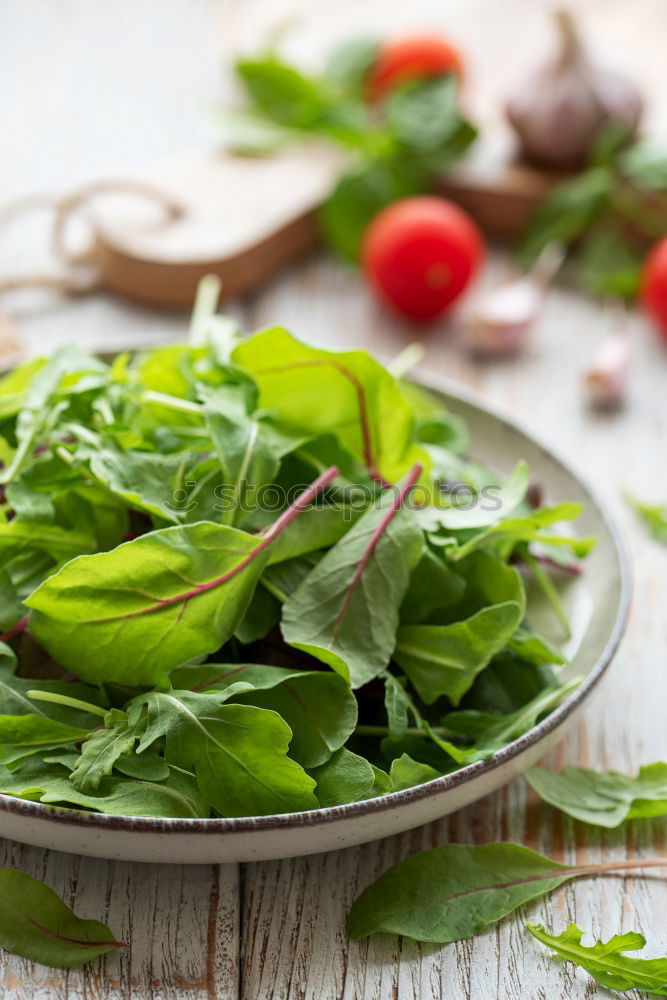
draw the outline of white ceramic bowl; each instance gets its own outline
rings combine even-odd
[[[573,577],[562,594],[573,626],[573,638],[566,649],[571,659],[564,676],[584,676],[580,687],[543,721],[486,761],[475,763],[423,785],[362,802],[299,813],[234,819],[150,819],[114,817],[53,807],[0,795],[0,836],[50,849],[111,859],[173,863],[239,862],[290,857],[333,850],[377,839],[413,828],[460,809],[497,789],[534,764],[564,736],[607,667],[620,641],[627,619],[630,589],[628,564],[620,537],[602,502],[565,463],[527,433],[448,382],[424,376],[418,380],[440,396],[448,407],[465,419],[470,430],[473,457],[506,474],[521,457],[528,461],[533,478],[543,486],[547,502],[578,501],[585,506],[577,528],[583,534],[594,534],[599,540],[580,577]],[[531,618],[548,635],[551,621],[539,603],[530,604]]]

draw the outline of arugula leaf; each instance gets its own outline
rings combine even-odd
[[[61,347],[48,362],[42,366],[28,383],[21,399],[21,407],[16,423],[17,450],[9,467],[0,473],[0,481],[10,483],[18,474],[29,460],[31,452],[45,433],[54,425],[66,403],[56,403],[56,395],[66,375],[74,373],[82,374],[90,372],[97,374],[106,371],[106,365],[82,353],[77,347]]]
[[[515,712],[502,716],[486,715],[469,710],[465,713],[449,713],[443,721],[447,728],[461,722],[461,717],[465,716],[468,727],[472,722],[476,725],[479,735],[474,747],[458,755],[459,763],[463,764],[486,759],[492,756],[500,749],[532,728],[541,716],[551,711],[556,707],[581,684],[581,677],[572,679],[545,689]]]
[[[245,705],[221,704],[218,696],[184,691],[152,692],[138,697],[128,704],[129,725],[137,724],[143,712],[147,713],[146,728],[136,752],[142,753],[158,739],[165,738],[165,761],[175,766],[194,771],[202,795],[221,816],[241,816],[295,811],[318,807],[313,791],[314,782],[296,762],[288,758],[287,753],[292,734],[288,725],[274,712]]]
[[[108,927],[98,921],[78,918],[61,900],[54,891],[43,883],[17,870],[0,868],[0,946],[13,953],[43,965],[59,968],[73,968],[83,965],[101,955],[122,947]]]
[[[99,787],[102,778],[111,774],[112,768],[122,754],[128,754],[133,750],[135,742],[141,732],[140,725],[128,726],[126,713],[113,709],[105,717],[105,727],[90,734],[83,746],[71,776],[72,782],[79,791],[90,792]]]
[[[396,639],[400,606],[407,589],[411,572],[422,554],[423,535],[408,512],[399,513],[405,498],[421,472],[417,465],[397,495],[378,509],[368,511],[336,546],[328,552],[283,606],[282,631],[287,643],[316,657],[331,666],[357,688],[371,680],[388,664]],[[381,606],[369,597],[381,591],[384,595]]]
[[[552,508],[536,510],[525,516],[509,518],[474,535],[449,554],[449,558],[456,562],[482,547],[500,547],[510,548],[521,542],[539,541],[543,544],[569,547],[578,556],[586,556],[595,544],[595,538],[577,538],[552,534],[544,530],[560,523],[572,520],[581,513],[581,504],[565,503]]]
[[[75,559],[43,583],[25,602],[31,610],[30,629],[55,659],[85,680],[151,685],[178,665],[197,656],[213,652],[228,639],[243,616],[268,557],[267,546],[335,473],[334,469],[311,485],[260,540],[237,529],[205,522],[155,531],[125,544],[111,552]],[[219,597],[224,587],[224,601]]]
[[[614,936],[606,942],[599,940],[589,946],[583,945],[581,940],[584,932],[574,924],[570,925],[559,935],[549,934],[542,925],[527,924],[526,928],[536,939],[550,948],[561,959],[572,962],[584,969],[605,989],[625,992],[638,989],[657,996],[667,996],[667,958],[650,959],[632,958],[623,953],[630,951],[637,951],[645,947],[646,941],[642,934],[634,932]]]
[[[542,768],[532,768],[525,775],[527,781],[542,799],[574,818],[589,824],[612,828],[616,827],[628,819],[667,815],[667,763],[659,762],[642,767],[637,776],[633,778],[614,771],[601,772],[570,765],[560,772],[555,772]]]
[[[511,843],[479,845],[449,844],[408,858],[389,869],[354,902],[348,918],[347,929],[350,937],[356,940],[381,931],[405,936],[421,941],[443,944],[473,936],[528,902],[548,893],[572,878],[637,867],[667,866],[665,859],[607,862],[597,865],[568,866],[559,864],[527,848]]]
[[[503,485],[494,489],[492,495],[482,500],[478,498],[472,507],[468,504],[459,507],[455,505],[427,510],[427,516],[433,524],[450,531],[486,528],[499,522],[506,522],[509,516],[524,500],[530,481],[528,466],[521,460],[516,466]]]

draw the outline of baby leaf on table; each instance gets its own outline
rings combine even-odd
[[[353,905],[348,920],[347,928],[350,938],[359,939],[376,932],[400,934],[421,941],[445,944],[475,935],[526,903],[551,891],[572,878],[643,867],[667,867],[667,859],[640,859],[575,866],[561,865],[527,848],[510,843],[476,845],[450,844],[410,857],[391,868],[363,892]]]
[[[624,952],[640,950],[646,945],[644,935],[634,932],[614,936],[606,942],[599,940],[588,946],[582,944],[581,940],[584,932],[574,924],[558,935],[549,934],[542,925],[527,924],[526,929],[539,941],[547,946],[560,958],[574,963],[586,971],[605,989],[625,992],[637,989],[656,996],[667,996],[667,958],[647,959],[628,957]]]
[[[17,870],[0,868],[0,946],[13,953],[43,965],[60,968],[71,968],[83,965],[97,957],[123,946],[106,926],[95,920],[85,920],[78,917],[61,900],[54,891],[43,883]]]
[[[667,814],[667,763],[658,762],[642,767],[635,778],[616,772],[601,772],[577,766],[568,766],[558,773],[544,768],[535,767],[526,772],[526,780],[542,799],[576,819],[589,824],[612,828],[619,826],[626,819],[645,818]]]

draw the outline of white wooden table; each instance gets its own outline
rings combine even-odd
[[[448,819],[383,842],[322,856],[253,865],[183,867],[112,863],[44,851],[9,842],[0,843],[0,862],[45,879],[81,915],[103,919],[130,947],[84,971],[57,972],[0,953],[0,992],[4,998],[243,998],[247,1000],[412,1000],[553,1000],[597,995],[590,979],[552,961],[523,930],[524,914],[470,941],[441,949],[388,938],[350,944],[344,934],[345,915],[358,892],[399,857],[445,842],[518,841],[569,862],[665,851],[664,822],[642,822],[611,832],[588,831],[537,802],[520,779],[497,794]],[[2,195],[8,197],[121,171],[147,159],[208,141],[195,115],[217,92],[217,61],[228,27],[239,22],[241,5],[185,0],[1,0],[0,106]],[[667,694],[667,552],[648,540],[619,500],[622,486],[643,496],[667,499],[667,353],[643,322],[637,320],[634,380],[626,413],[607,417],[591,416],[581,403],[581,373],[605,329],[601,309],[568,292],[555,292],[530,352],[517,363],[474,365],[457,346],[450,326],[443,325],[428,336],[426,366],[470,385],[554,445],[595,482],[625,525],[635,561],[636,597],[628,636],[580,726],[548,761],[555,767],[569,762],[633,772],[642,763],[667,758],[664,712]],[[298,336],[341,347],[364,346],[388,356],[400,350],[415,334],[376,309],[354,274],[323,257],[305,263],[231,311],[250,328],[282,322]],[[649,938],[651,955],[667,955],[667,885],[658,878],[629,876],[577,882],[530,908],[526,916],[560,930],[570,921],[605,935],[638,928]],[[71,304],[33,296],[13,302],[19,328],[35,350],[69,339],[89,344],[124,342],[130,329],[159,341],[182,332],[186,317],[159,315],[97,296]],[[37,224],[21,237],[0,236],[0,269],[33,262],[42,233]],[[628,4],[608,2],[605,28],[623,38]],[[527,3],[515,0],[514,9],[530,18]],[[494,272],[507,266],[496,257]]]

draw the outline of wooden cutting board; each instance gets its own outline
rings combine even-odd
[[[222,152],[195,152],[133,172],[130,179],[150,184],[183,208],[175,219],[154,201],[125,195],[104,196],[93,204],[90,215],[94,237],[94,260],[103,287],[126,297],[161,308],[191,306],[199,279],[207,273],[217,274],[222,282],[222,298],[229,299],[253,290],[281,269],[313,249],[319,241],[317,211],[344,165],[332,151],[305,145],[269,158],[240,157]],[[521,166],[499,164],[481,154],[437,184],[437,192],[458,202],[476,218],[487,235],[513,240],[521,233],[534,206],[553,182],[553,178]]]

